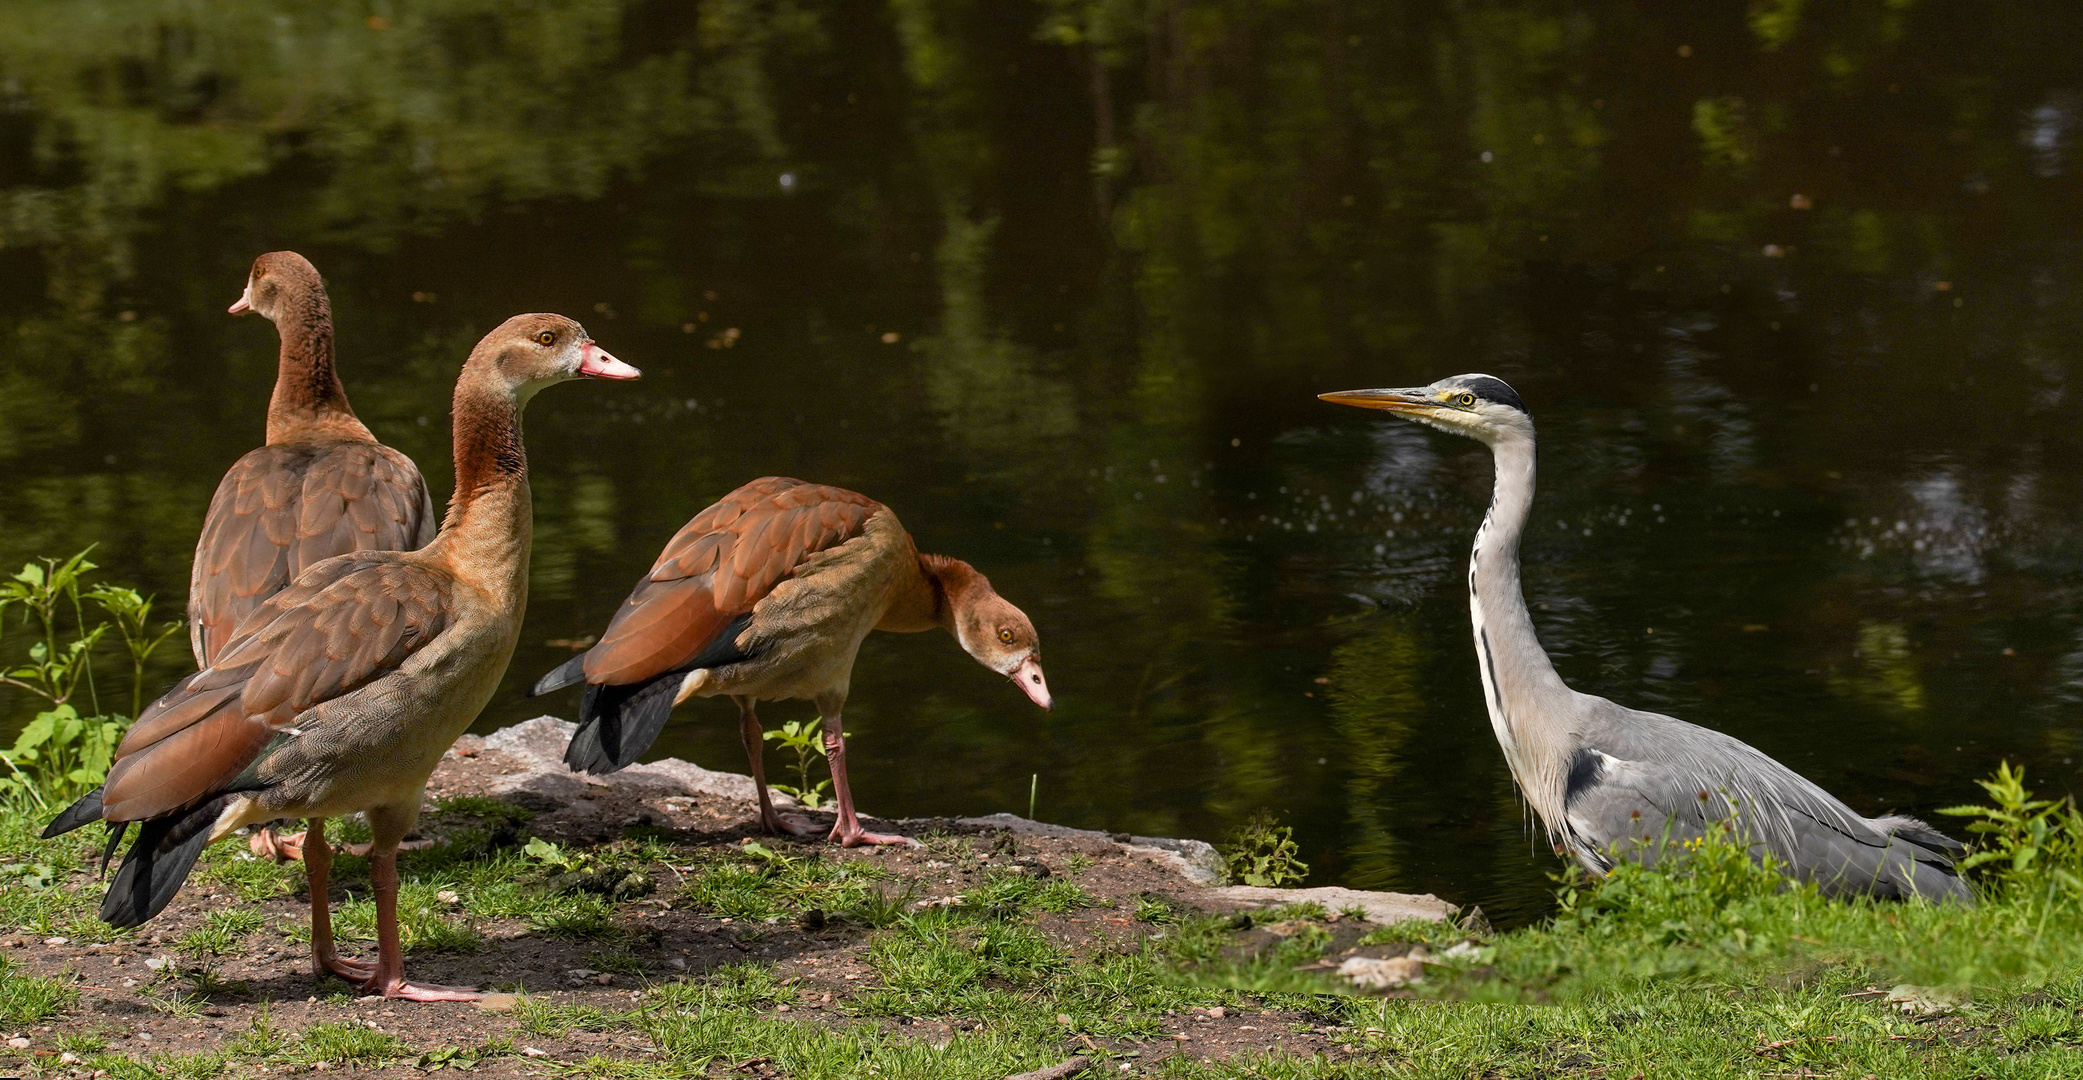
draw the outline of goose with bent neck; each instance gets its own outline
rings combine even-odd
[[[111,850],[131,821],[142,825],[105,898],[100,917],[115,926],[135,926],[159,913],[181,887],[204,845],[247,825],[289,816],[307,819],[314,967],[384,996],[423,1000],[469,1000],[474,990],[411,984],[404,979],[397,916],[397,851],[417,818],[427,779],[447,748],[488,703],[510,661],[525,608],[532,516],[520,410],[539,388],[577,377],[631,379],[639,374],[595,345],[576,322],[538,313],[509,320],[477,344],[458,381],[454,401],[457,487],[440,535],[421,551],[359,552],[318,563],[245,620],[217,659],[149,706],[124,738],[105,785],[65,811],[44,833],[51,837],[96,819],[118,826]],[[323,818],[364,812],[371,826],[370,870],[377,911],[378,953],[373,964],[339,957],[332,938],[326,888],[332,851],[324,841]]]
[[[1760,857],[1768,855],[1791,876],[1814,883],[1827,895],[1859,894],[1973,902],[1955,862],[1962,845],[1915,818],[1898,815],[1865,818],[1813,783],[1753,747],[1722,733],[1571,690],[1558,675],[1535,632],[1520,578],[1519,546],[1533,507],[1536,453],[1533,420],[1516,391],[1496,377],[1469,373],[1422,387],[1349,391],[1319,395],[1329,402],[1378,409],[1488,445],[1496,468],[1492,503],[1476,536],[1469,569],[1470,610],[1486,709],[1512,776],[1558,846],[1595,874],[1607,872],[1621,857],[1655,863],[1670,842],[1701,838],[1711,827],[1739,837]]]
[[[984,575],[960,559],[920,553],[892,510],[857,492],[783,477],[765,477],[742,486],[698,514],[674,536],[591,649],[547,674],[533,688],[538,695],[584,682],[579,724],[564,758],[571,768],[600,775],[628,766],[652,746],[674,706],[690,697],[731,697],[740,710],[740,734],[756,785],[761,826],[769,832],[802,835],[817,831],[807,822],[776,813],[763,774],[763,731],[754,710],[759,700],[810,699],[819,710],[837,815],[827,838],[846,846],[913,843],[905,837],[867,832],[859,824],[846,767],[842,714],[856,654],[870,631],[914,633],[943,627],[976,661],[1010,680],[1044,710],[1052,704],[1039,660],[1038,636],[1026,615],[998,594]]]

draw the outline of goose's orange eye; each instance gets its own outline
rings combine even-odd
[[[554,343],[556,336],[554,332],[545,330],[536,335],[536,340],[541,344],[546,346]]]
[[[998,632],[998,636],[1002,643],[1010,644],[1014,639],[1015,635],[1013,630],[1009,628],[1001,628]]]

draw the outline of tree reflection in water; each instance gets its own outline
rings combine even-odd
[[[2060,3],[1647,6],[1614,4],[1117,0],[500,4],[442,0],[374,16],[365,4],[0,4],[0,564],[101,542],[98,558],[174,598],[213,479],[258,438],[273,339],[219,315],[255,252],[294,246],[327,272],[340,314],[342,371],[366,420],[446,488],[446,388],[470,340],[515,309],[565,310],[648,371],[644,395],[571,403],[536,419],[536,601],[513,688],[604,618],[665,537],[698,506],[751,475],[792,471],[887,499],[928,545],[970,555],[1039,620],[1063,705],[1047,719],[923,641],[873,642],[855,697],[864,795],[872,809],[917,814],[1019,809],[1035,771],[1046,816],[1110,829],[1214,835],[1260,806],[1286,813],[1321,879],[1435,891],[1520,918],[1539,908],[1543,871],[1476,700],[1456,579],[1486,484],[1482,458],[1322,409],[1313,392],[1487,369],[1515,381],[1543,426],[1543,491],[1526,554],[1537,621],[1566,676],[1584,689],[1726,728],[1872,811],[1958,802],[2000,755],[2072,781],[2080,681],[2075,405],[2067,391],[2083,314],[2077,280],[2075,9]],[[672,730],[660,750],[729,762],[728,716]],[[509,692],[487,726],[531,712]]]

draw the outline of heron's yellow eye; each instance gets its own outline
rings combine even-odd
[[[1001,628],[997,634],[1002,643],[1010,644],[1014,639],[1015,635],[1013,630],[1009,628]]]
[[[1472,408],[1476,402],[1476,397],[1471,393],[1463,393],[1458,397],[1457,401],[1460,406],[1466,408]]]
[[[536,340],[541,344],[546,346],[552,344],[555,340],[556,336],[554,332],[545,330],[536,335]]]

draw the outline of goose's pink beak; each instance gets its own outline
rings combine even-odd
[[[1052,699],[1038,658],[1030,655],[1018,665],[1010,675],[1012,681],[1038,706],[1045,710],[1052,709]]]
[[[639,378],[641,371],[621,361],[589,340],[583,344],[579,373],[582,377],[616,380],[633,380]]]
[[[250,301],[250,286],[247,290],[243,291],[241,297],[228,307],[227,312],[232,315],[240,315],[250,312],[252,308]]]

